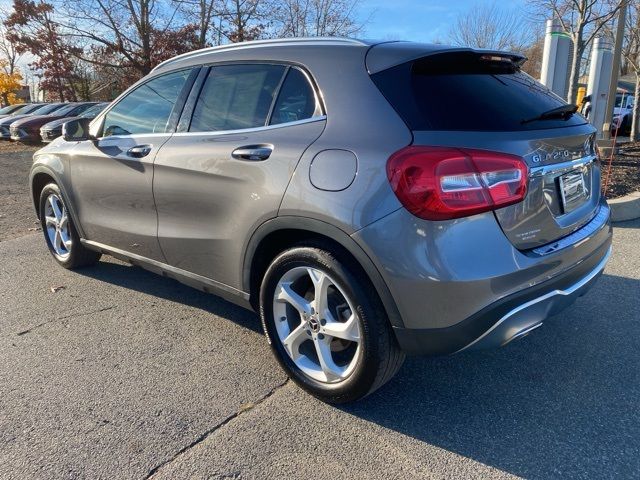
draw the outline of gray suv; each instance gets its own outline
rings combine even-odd
[[[362,398],[388,381],[399,369],[406,354],[443,354],[500,346],[525,335],[586,292],[604,268],[611,251],[610,210],[600,194],[600,165],[594,145],[595,130],[571,107],[519,69],[525,59],[516,54],[404,42],[370,42],[329,38],[263,41],[204,49],[167,60],[118,98],[94,120],[78,119],[64,124],[64,135],[36,153],[30,176],[33,198],[51,255],[65,269],[93,265],[105,253],[258,311],[269,344],[284,369],[300,386],[327,402],[344,402]]]

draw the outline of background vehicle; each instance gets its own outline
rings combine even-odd
[[[84,118],[92,120],[109,105],[108,101],[103,103],[99,103],[92,106],[78,116],[70,116],[51,121],[43,125],[40,130],[40,136],[43,143],[47,143],[62,135],[62,125],[68,121],[79,118]]]
[[[15,141],[30,142],[40,142],[40,128],[45,124],[53,120],[68,117],[73,117],[78,115],[95,105],[98,102],[75,102],[69,103],[60,108],[56,109],[51,113],[40,115],[33,114],[29,116],[13,122],[10,126],[11,139]]]
[[[31,115],[45,115],[51,113],[57,109],[61,108],[67,104],[60,102],[58,103],[49,103],[30,106],[33,108],[25,107],[25,109],[21,110],[19,114],[11,115],[3,119],[0,119],[0,140],[8,140],[11,138],[10,127],[11,124],[16,121],[27,117]]]
[[[635,97],[630,95],[617,94],[613,115],[612,130],[618,130],[618,135],[629,135],[631,131],[632,121],[632,114],[635,101]]]
[[[0,118],[4,118],[22,109],[28,105],[32,105],[30,104],[16,104],[12,105],[9,105],[2,108],[0,108]]]
[[[524,57],[514,54],[402,42],[366,42],[344,39],[294,39],[215,47],[167,60],[115,101],[91,123],[81,118],[64,124],[64,141],[55,141],[35,154],[31,175],[32,195],[52,257],[66,269],[92,265],[105,252],[258,311],[266,334],[279,363],[298,384],[325,401],[342,402],[358,399],[380,387],[400,369],[405,353],[438,354],[500,346],[529,333],[587,291],[603,269],[610,253],[611,235],[608,207],[600,195],[600,167],[595,153],[595,129],[570,106],[519,69]],[[453,98],[467,110],[463,116],[450,105]]]

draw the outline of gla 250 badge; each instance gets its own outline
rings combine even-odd
[[[539,163],[552,160],[555,161],[565,158],[569,158],[570,154],[569,150],[555,150],[549,153],[545,152],[545,153],[534,154],[532,157],[532,161],[535,163]]]

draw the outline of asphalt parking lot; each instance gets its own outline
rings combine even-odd
[[[640,465],[640,220],[615,227],[614,253],[604,275],[590,293],[528,337],[497,351],[462,354],[445,358],[410,358],[393,381],[360,403],[337,408],[315,400],[288,381],[273,360],[256,316],[224,301],[104,256],[98,266],[69,273],[50,260],[40,233],[35,231],[25,186],[30,152],[0,152],[0,192],[15,205],[0,211],[0,479],[47,478],[424,478],[638,478]]]

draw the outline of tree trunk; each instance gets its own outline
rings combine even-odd
[[[206,44],[207,25],[206,24],[204,18],[201,18],[201,20],[199,32],[198,43],[197,47],[200,49],[205,48]]]
[[[570,104],[575,105],[576,103],[578,84],[580,72],[580,67],[583,51],[583,29],[581,26],[576,32],[573,42],[573,50],[571,62],[571,71],[567,96],[567,102]]]
[[[60,102],[65,102],[64,87],[62,83],[60,75],[58,74],[57,76],[56,85]]]
[[[638,140],[638,118],[640,110],[640,71],[637,71],[635,76],[636,82],[634,94],[634,103],[632,113],[632,119],[630,139],[633,143]]]

